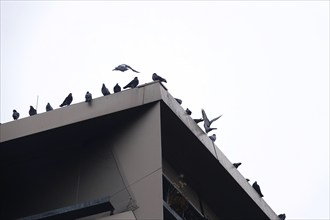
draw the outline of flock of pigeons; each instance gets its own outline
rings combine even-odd
[[[197,123],[204,122],[204,129],[206,134],[213,130],[215,130],[218,128],[211,127],[212,123],[219,119],[222,115],[219,116],[210,120],[207,116],[204,109],[202,109],[202,118],[196,119],[192,119]],[[113,69],[113,71],[119,71],[124,72],[130,70],[134,72],[139,73],[139,72],[135,70],[128,65],[122,64]],[[134,77],[135,78],[122,88],[124,89],[129,88],[136,88],[139,83],[138,77]],[[72,103],[73,99],[72,93],[70,93],[64,100],[60,107],[68,106]],[[257,180],[251,185],[256,191],[260,197],[263,197],[260,187],[257,183]],[[163,78],[155,73],[153,73],[152,78],[153,81],[158,81],[167,83],[166,79]],[[103,84],[101,89],[102,95],[106,96],[111,94],[108,88]],[[88,90],[85,95],[85,102],[91,104],[92,100],[92,95]],[[20,115],[14,108],[12,118],[17,121]],[[37,114],[37,110],[30,106],[29,115],[32,116]],[[120,92],[121,88],[117,82],[113,89],[114,93]],[[208,136],[212,142],[216,142],[216,134],[212,134],[214,135]],[[46,106],[46,112],[53,110],[53,109],[49,102]],[[282,220],[285,220],[286,216],[285,214],[281,214],[277,216]],[[237,169],[242,163],[233,163],[233,166]],[[188,108],[185,110],[188,115],[192,114],[191,110]],[[183,100],[176,98],[174,99],[181,105]],[[245,179],[248,181],[250,179]]]
[[[124,72],[128,70],[132,70],[134,72],[139,73],[139,72],[135,70],[128,65],[124,64],[118,66],[112,71],[119,71]],[[138,77],[134,77],[134,79],[127,84],[127,85],[123,87],[123,89],[130,88],[134,88],[138,86],[139,82]],[[68,106],[72,103],[73,99],[72,93],[70,93],[64,100],[60,106],[61,107]],[[155,73],[152,76],[153,81],[167,82],[165,79],[159,76]],[[105,86],[104,82],[101,89],[101,91],[104,96],[109,95],[110,95],[109,89]],[[91,104],[92,99],[92,95],[88,90],[85,95],[85,101],[90,104]],[[30,106],[29,113],[30,117],[37,114],[37,110],[32,106]],[[14,109],[13,112],[12,116],[14,120],[18,120],[20,116],[20,113]],[[120,92],[121,88],[117,82],[113,89],[114,93]],[[47,103],[46,108],[46,112],[53,110],[53,107],[49,104],[51,103]]]

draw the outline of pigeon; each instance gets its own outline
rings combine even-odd
[[[35,110],[33,107],[34,106],[30,106],[29,115],[32,116],[37,114],[36,108]]]
[[[124,64],[122,64],[118,66],[114,69],[113,70],[113,71],[117,70],[123,72],[127,71],[129,69],[137,73],[139,73],[139,72],[135,70],[128,65]]]
[[[91,103],[92,99],[92,95],[91,92],[90,94],[88,90],[85,95],[85,102]]]
[[[251,180],[247,178],[246,177],[246,181],[249,182]]]
[[[204,120],[204,124],[205,132],[208,133],[208,132],[216,129],[218,128],[212,128],[210,127],[212,123],[221,117],[222,115],[219,116],[215,118],[210,121],[207,117],[207,116],[204,110],[202,108],[202,115]]]
[[[243,163],[238,162],[240,163],[233,163],[234,167],[237,168]]]
[[[252,186],[257,192],[260,196],[261,197],[263,197],[263,194],[261,192],[260,187],[257,183],[257,181],[255,181]]]
[[[182,104],[182,100],[177,98],[174,99],[181,105]]]
[[[104,83],[103,83],[101,91],[104,96],[109,95],[110,95],[110,93],[108,89],[105,85]]]
[[[205,120],[201,119],[194,119],[195,123],[197,124]]]
[[[121,91],[121,88],[118,83],[114,86],[113,90],[115,94],[116,93]]]
[[[281,219],[279,220],[285,220],[286,219],[286,215],[284,214],[280,214],[277,216]]]
[[[129,88],[135,88],[139,83],[139,81],[137,77],[136,76],[133,80],[124,87],[123,86],[124,89]]]
[[[191,115],[192,114],[191,110],[189,110],[188,108],[185,110],[188,115]]]
[[[209,138],[213,141],[211,142],[215,142],[216,138],[216,134],[211,135],[213,136],[209,136]]]
[[[20,115],[14,108],[12,116],[14,120],[17,120],[19,117]]]
[[[51,107],[50,103],[47,103],[46,108],[46,110],[47,112],[53,110],[52,105]]]
[[[153,73],[152,78],[153,81],[157,81],[158,79],[158,81],[167,83],[166,79],[163,78],[155,73]]]
[[[61,107],[65,106],[65,105],[69,106],[71,103],[73,99],[72,94],[71,92],[65,99],[63,102],[60,106]]]

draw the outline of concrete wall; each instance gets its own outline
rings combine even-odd
[[[109,196],[111,202],[115,209],[114,214],[132,210],[137,219],[162,219],[163,212],[162,205],[161,137],[160,130],[160,104],[156,103],[149,106],[146,111],[140,113],[116,135],[102,136],[94,136],[86,142],[76,142],[63,143],[62,148],[51,147],[42,142],[37,143],[45,147],[38,151],[29,152],[22,157],[13,158],[13,160],[1,164],[1,190],[2,200],[0,210],[0,219],[20,218],[63,208]]]
[[[132,198],[136,203],[137,209],[133,211],[137,219],[162,219],[163,213],[162,191],[161,148],[160,115],[160,103],[158,103],[152,108],[146,114],[128,128],[122,136],[121,135],[114,144],[114,149],[113,151],[121,173],[123,174],[123,180],[129,191]]]

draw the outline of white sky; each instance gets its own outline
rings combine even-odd
[[[167,88],[172,95],[183,100],[182,107],[191,109],[193,118],[201,118],[201,108],[204,108],[210,118],[224,114],[214,125],[218,127],[216,144],[232,162],[242,162],[239,171],[253,182],[257,180],[267,202],[277,214],[286,213],[288,219],[329,219],[329,1],[222,1],[146,2],[85,1],[81,2],[49,1],[1,1],[1,123],[12,121],[12,110],[16,109],[23,117],[27,117],[30,104],[34,106],[39,95],[38,113],[44,112],[48,101],[56,109],[69,93],[73,92],[73,103],[82,102],[87,89],[96,97],[101,96],[101,87],[104,82],[111,91],[116,82],[123,86],[138,75],[141,84],[151,82],[151,73],[155,72],[168,80]],[[124,62],[142,73],[111,71],[114,67]]]

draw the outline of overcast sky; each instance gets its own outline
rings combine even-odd
[[[218,127],[216,144],[232,162],[242,162],[239,171],[253,182],[257,180],[264,195],[264,199],[277,214],[286,213],[287,219],[329,219],[329,1],[187,1],[181,2],[171,1],[159,2],[71,1],[1,1],[1,123],[12,121],[12,110],[17,109],[22,118],[27,117],[30,104],[36,106],[38,96],[38,113],[44,112],[47,101],[56,109],[69,93],[73,93],[73,103],[82,102],[87,89],[96,97],[101,96],[101,87],[104,82],[111,90],[117,82],[123,86],[138,75],[141,85],[151,81],[151,75],[155,72],[168,80],[166,87],[173,96],[183,100],[182,107],[191,109],[193,118],[201,118],[201,108],[204,108],[210,118],[224,114],[214,125]],[[114,67],[125,62],[141,73],[111,71]]]

